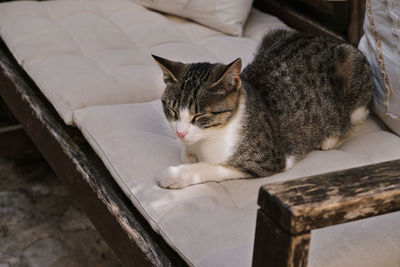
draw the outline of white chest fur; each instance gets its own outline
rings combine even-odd
[[[238,111],[234,118],[223,128],[210,129],[204,130],[207,131],[205,138],[194,144],[186,146],[187,152],[196,156],[200,162],[204,162],[218,164],[223,163],[227,161],[234,151],[237,144],[240,138],[240,128],[241,130],[244,114],[244,105],[245,104],[241,103]]]

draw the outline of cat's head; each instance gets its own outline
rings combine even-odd
[[[228,124],[236,114],[239,107],[239,102],[241,94],[241,82],[240,78],[241,64],[241,59],[239,58],[227,65],[220,64],[202,63],[184,64],[180,62],[176,62],[152,55],[159,64],[163,72],[163,76],[166,87],[161,100],[163,105],[164,112],[172,130],[184,143],[189,144],[195,143],[214,134],[216,129],[220,129]]]

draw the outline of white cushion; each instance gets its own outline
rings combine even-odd
[[[150,0],[132,0],[136,2],[152,9],[164,12],[193,20],[197,22],[225,33],[238,36],[242,35],[242,30],[250,11],[253,0],[206,0],[160,0],[156,1]]]
[[[361,40],[358,48],[365,54],[372,67],[376,88],[373,103],[373,109],[386,124],[394,131],[400,135],[400,2],[393,0],[368,0],[366,5],[367,9],[365,17],[364,28],[365,34]]]
[[[228,63],[240,56],[246,64],[250,62],[257,44],[256,40],[267,31],[279,27],[285,27],[278,19],[252,9],[249,25],[244,28],[245,38],[228,37],[220,32],[181,18],[165,16],[147,9],[129,0],[60,0],[43,2],[29,1],[0,3],[0,35],[18,61],[50,101],[67,124],[73,124],[72,115],[74,110],[90,106],[139,102],[145,102],[159,98],[165,86],[162,80],[161,70],[151,57],[151,53],[164,57],[185,62],[206,61]],[[226,1],[227,5],[233,6],[236,1]],[[246,5],[251,5],[251,1],[247,1]]]
[[[75,111],[74,118],[76,124],[103,161],[119,185],[156,231],[189,263],[198,266],[250,266],[254,236],[257,206],[256,202],[260,186],[271,182],[288,180],[310,175],[370,164],[400,158],[400,138],[384,129],[386,128],[377,120],[371,117],[368,122],[336,150],[326,151],[314,151],[288,171],[267,178],[235,180],[218,183],[212,182],[188,187],[181,190],[165,190],[156,185],[155,176],[166,167],[180,164],[181,143],[172,135],[164,118],[160,100],[146,103],[90,107]],[[310,266],[382,266],[374,264],[383,261],[389,263],[399,262],[399,253],[386,253],[393,250],[392,244],[400,244],[400,233],[393,234],[389,232],[400,222],[400,213],[396,213],[389,219],[375,219],[376,224],[361,221],[336,231],[322,229],[314,232],[311,243]],[[360,253],[356,256],[350,255],[345,243],[349,240],[359,240],[359,244],[352,243],[352,251]],[[353,257],[366,259],[360,263],[368,262],[369,265],[347,265],[354,262]],[[378,232],[385,234],[385,238],[367,234]],[[349,231],[362,225],[364,231]],[[368,245],[379,239],[379,247]],[[320,230],[324,238],[315,238]],[[385,224],[384,229],[376,228]],[[380,240],[385,239],[385,243]]]

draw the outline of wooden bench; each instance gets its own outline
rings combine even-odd
[[[150,226],[123,193],[101,161],[77,129],[64,124],[61,119],[30,78],[18,65],[4,43],[0,41],[0,95],[32,141],[67,187],[121,261],[124,266],[183,266],[187,265]],[[307,261],[311,230],[327,226],[400,210],[400,160],[305,178],[287,182],[271,184],[260,189],[259,202],[260,208],[258,214],[253,260],[253,266],[306,266]],[[297,9],[293,2],[299,2],[322,12],[326,9],[330,12],[331,3],[323,1],[260,1],[255,1],[255,5],[262,10],[269,10],[291,26],[300,30],[324,33],[356,44],[361,36],[363,7],[363,1],[348,1],[348,15],[345,32],[336,32],[317,21],[301,8]],[[30,147],[29,141],[19,125],[0,129],[0,149],[11,150],[10,141],[25,140],[21,148]]]

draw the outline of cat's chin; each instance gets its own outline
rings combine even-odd
[[[189,140],[191,139],[188,140],[182,139],[180,140],[183,144],[188,145],[192,145],[198,142],[200,140]]]

